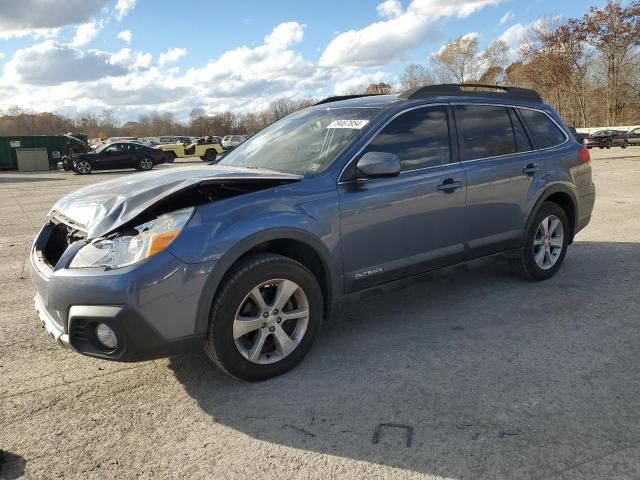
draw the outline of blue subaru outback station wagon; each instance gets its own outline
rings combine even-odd
[[[167,169],[90,185],[57,201],[34,243],[30,263],[36,293],[35,305],[42,323],[58,343],[88,356],[121,361],[144,360],[202,348],[223,371],[245,380],[262,380],[288,371],[308,353],[322,323],[346,297],[358,298],[363,292],[436,269],[491,255],[507,258],[516,274],[530,280],[546,280],[557,272],[575,235],[589,223],[595,197],[588,150],[576,142],[561,119],[534,91],[519,88],[458,85],[439,85],[416,88],[399,95],[332,97],[270,125],[213,165]]]

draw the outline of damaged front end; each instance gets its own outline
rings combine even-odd
[[[196,177],[184,178],[180,175],[156,175],[151,182],[131,181],[112,181],[87,187],[60,200],[50,212],[50,219],[35,242],[34,255],[38,257],[45,273],[54,269],[69,247],[74,245],[74,256],[65,260],[63,267],[72,268],[102,267],[112,269],[131,265],[154,255],[167,248],[185,226],[198,206],[279,186],[299,180],[298,176],[268,172],[263,174],[232,169],[222,169],[221,175],[204,178]],[[215,171],[210,167],[207,173]]]

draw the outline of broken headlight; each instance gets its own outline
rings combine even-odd
[[[120,235],[96,240],[86,245],[79,250],[71,262],[70,268],[102,267],[119,268],[134,264],[165,250],[179,234],[192,215],[194,208],[190,207],[161,215],[156,218]]]

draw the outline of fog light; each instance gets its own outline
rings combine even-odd
[[[96,335],[99,342],[105,347],[112,350],[116,348],[118,344],[116,336],[114,332],[107,324],[103,323],[99,323],[96,328]]]

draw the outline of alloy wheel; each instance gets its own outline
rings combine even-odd
[[[91,166],[88,161],[81,161],[76,163],[76,170],[81,174],[86,174],[90,173],[91,169]]]
[[[140,164],[142,170],[149,170],[153,168],[153,162],[148,158],[142,158]]]
[[[547,270],[555,265],[562,253],[564,246],[564,232],[562,223],[558,217],[554,215],[549,215],[543,219],[536,231],[533,244],[533,248],[534,260],[540,269]]]
[[[248,293],[240,304],[235,316],[233,326],[233,336],[236,347],[243,357],[252,363],[261,364],[270,364],[278,362],[292,353],[302,341],[306,332],[309,321],[309,303],[306,295],[302,288],[295,282],[287,279],[273,279],[256,286]]]

